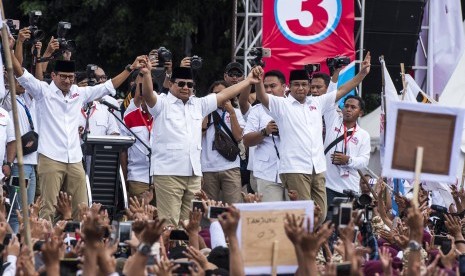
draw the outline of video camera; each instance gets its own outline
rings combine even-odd
[[[353,190],[349,189],[345,189],[344,188],[343,193],[349,197],[349,199],[354,201],[354,209],[363,209],[368,206],[372,203],[372,199],[369,194],[364,194],[358,193]]]
[[[66,40],[66,35],[71,28],[71,23],[62,21],[61,20],[58,24],[57,33],[57,39],[59,43],[59,49],[61,52],[68,51],[74,52],[76,48],[76,46],[75,41],[71,40]]]
[[[270,48],[266,48],[256,47],[258,48],[253,48],[249,51],[249,55],[254,57],[249,62],[252,67],[259,66],[261,66],[263,69],[265,66],[265,62],[263,61],[263,57],[271,57],[271,50]]]
[[[164,67],[164,65],[167,61],[168,62],[172,61],[172,53],[166,48],[162,46],[157,50],[158,60],[158,67]]]
[[[314,64],[308,64],[304,65],[304,69],[306,72],[308,76],[308,79],[311,79],[312,74],[315,72],[319,72],[321,68],[320,64],[316,64],[318,63]]]
[[[341,56],[337,56],[333,58],[328,58],[326,59],[326,63],[328,67],[330,72],[330,76],[332,76],[336,68],[337,69],[342,68],[342,67],[347,65],[350,64],[350,59],[349,57]]]
[[[25,41],[25,42],[33,44],[41,40],[45,37],[45,35],[44,31],[38,28],[39,21],[42,15],[42,11],[32,11],[30,12],[29,13],[29,22],[30,38]]]
[[[97,70],[98,66],[94,64],[88,64],[86,68],[87,84],[89,86],[95,86],[97,83],[95,72]]]
[[[463,219],[465,212],[465,211],[461,213],[449,213],[447,208],[443,206],[433,204],[430,208],[434,211],[430,214],[430,218],[432,218],[433,226],[435,235],[439,235],[443,234],[448,233],[447,227],[445,225],[445,214],[448,214],[454,216],[458,216]]]

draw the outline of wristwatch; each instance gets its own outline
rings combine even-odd
[[[131,70],[131,66],[129,63],[125,68],[125,70],[129,72],[130,74],[133,70],[132,68]]]
[[[8,166],[11,168],[13,165],[13,163],[11,162],[4,161],[3,164],[3,166],[7,165]]]
[[[262,136],[267,137],[268,136],[266,132],[266,128],[264,128],[260,131]]]
[[[137,251],[144,255],[144,256],[148,256],[150,254],[151,250],[151,245],[143,243],[140,243],[137,249]]]
[[[165,77],[168,79],[171,79],[172,74],[165,73]]]
[[[411,252],[412,251],[420,251],[422,247],[421,244],[416,241],[412,240],[408,243],[408,246]]]

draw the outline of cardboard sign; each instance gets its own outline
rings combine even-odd
[[[383,176],[390,177],[414,179],[416,151],[417,147],[424,147],[424,152],[420,181],[433,181],[455,183],[460,151],[460,142],[465,111],[464,109],[445,107],[437,105],[430,105],[414,103],[398,102],[392,102],[388,107],[387,113],[389,117],[387,123],[385,158],[383,172]]]
[[[276,264],[278,273],[295,273],[297,266],[297,259],[295,253],[294,246],[287,237],[284,230],[284,223],[286,214],[294,214],[300,217],[311,217],[311,228],[313,225],[313,217],[314,205],[313,201],[290,201],[286,202],[270,202],[254,204],[234,204],[241,212],[241,218],[238,227],[237,234],[244,261],[245,271],[246,275],[267,274],[271,274],[272,269],[273,249],[273,242],[277,241],[279,245],[277,252]]]

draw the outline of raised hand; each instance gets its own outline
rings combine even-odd
[[[393,260],[388,248],[386,247],[381,248],[383,249],[379,249],[379,258],[381,262],[383,270],[384,275],[392,275],[392,260]]]
[[[226,212],[222,214],[218,217],[218,220],[222,227],[224,233],[226,237],[236,236],[237,227],[239,222],[240,216],[240,212],[236,207],[232,206],[229,206],[227,212]]]
[[[257,203],[262,201],[263,196],[262,194],[254,193],[255,194],[249,193],[247,194],[243,192],[241,192],[242,197],[244,202],[247,203]]]
[[[289,239],[295,246],[299,244],[301,240],[304,230],[303,226],[304,218],[302,217],[296,217],[295,214],[290,215],[286,213],[286,218],[284,224],[285,233]]]
[[[202,217],[202,213],[199,209],[195,208],[194,211],[191,211],[189,217],[189,221],[190,222],[186,223],[183,221],[181,221],[181,223],[183,227],[189,235],[196,235],[199,233],[200,223]]]
[[[163,228],[166,221],[164,218],[163,220],[159,221],[148,222],[145,226],[140,235],[140,239],[142,243],[149,244],[153,245],[152,244],[159,240],[160,236],[163,231]]]
[[[72,219],[72,203],[71,205],[72,200],[72,196],[67,194],[68,193],[64,192],[60,191],[59,195],[57,197],[57,204],[55,205],[56,211],[62,215],[63,220],[68,220]]]
[[[30,32],[29,28],[26,27],[18,31],[18,37],[17,41],[21,43],[23,43],[28,39],[30,39],[31,35],[31,30]]]
[[[361,65],[360,73],[364,76],[368,75],[369,71],[370,73],[371,63],[371,56],[370,51],[368,51]]]

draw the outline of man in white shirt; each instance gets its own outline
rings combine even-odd
[[[113,79],[102,84],[90,87],[79,87],[73,84],[75,76],[75,65],[73,61],[56,61],[51,83],[41,82],[23,68],[13,55],[13,69],[18,81],[35,99],[40,116],[39,143],[38,173],[40,190],[44,200],[44,204],[40,211],[39,217],[52,220],[55,213],[55,207],[59,191],[63,190],[72,196],[73,218],[78,219],[79,210],[78,203],[88,203],[84,169],[82,165],[82,152],[78,133],[80,110],[84,104],[109,94],[116,94],[115,88],[122,84],[132,71],[140,66],[141,57],[137,58],[132,65],[128,65],[125,70]]]
[[[371,147],[369,134],[357,124],[358,118],[362,116],[365,104],[361,98],[357,96],[350,95],[345,99],[342,114],[338,113],[336,104],[324,113],[324,117],[327,127],[325,143],[325,152],[327,169],[326,176],[326,185],[327,203],[330,205],[335,197],[346,197],[342,190],[352,190],[356,192],[360,192],[360,177],[356,169],[363,169],[368,165]]]
[[[320,221],[325,220],[327,208],[324,172],[326,168],[326,163],[324,155],[323,141],[321,133],[322,129],[322,115],[341,98],[357,86],[370,71],[370,53],[368,52],[362,64],[360,72],[351,80],[343,85],[334,93],[329,93],[317,97],[307,96],[309,84],[307,72],[303,70],[297,70],[291,71],[290,82],[290,93],[287,98],[277,97],[266,93],[260,85],[256,85],[257,98],[270,113],[279,128],[280,138],[286,143],[280,143],[279,151],[280,155],[279,173],[284,186],[290,190],[297,190],[299,200],[305,200],[312,199],[322,210]],[[258,67],[259,71],[263,72],[262,68]]]
[[[202,171],[200,160],[202,125],[203,118],[214,111],[226,101],[234,97],[249,86],[258,82],[258,71],[254,69],[245,80],[223,90],[217,94],[213,93],[201,98],[193,97],[193,89],[194,85],[190,68],[181,67],[173,69],[170,84],[170,93],[158,95],[154,92],[150,72],[151,66],[147,58],[147,68],[142,68],[143,80],[143,95],[150,112],[154,118],[153,162],[155,162],[154,179],[158,213],[160,218],[168,218],[173,224],[177,225],[180,218],[184,220],[188,218],[191,207],[191,203],[195,193],[200,191]]]
[[[222,201],[229,204],[241,202],[241,187],[242,189],[240,166],[240,156],[237,154],[235,161],[229,161],[214,149],[215,131],[223,131],[229,136],[228,131],[233,135],[232,140],[237,143],[242,140],[242,131],[245,125],[245,122],[239,109],[233,107],[231,101],[226,101],[223,105],[204,119],[202,127],[202,141],[201,162],[203,177],[203,184],[202,188],[209,198],[218,201]],[[218,81],[213,83],[209,90],[210,94],[213,93],[217,94],[222,90],[229,86],[225,81]],[[227,131],[221,123],[215,124],[215,115],[218,120],[222,120],[228,129]],[[221,191],[222,197],[219,196]]]
[[[278,150],[280,141],[279,130],[274,120],[267,112],[261,103],[251,108],[248,117],[243,137],[244,145],[249,147],[256,146],[253,158],[253,175],[257,180],[257,192],[263,196],[261,201],[265,202],[286,200],[285,189],[278,175],[279,152]],[[265,73],[263,83],[263,88],[267,94],[273,95],[279,97],[284,97],[286,84],[285,77],[283,73],[277,70],[273,70]]]

